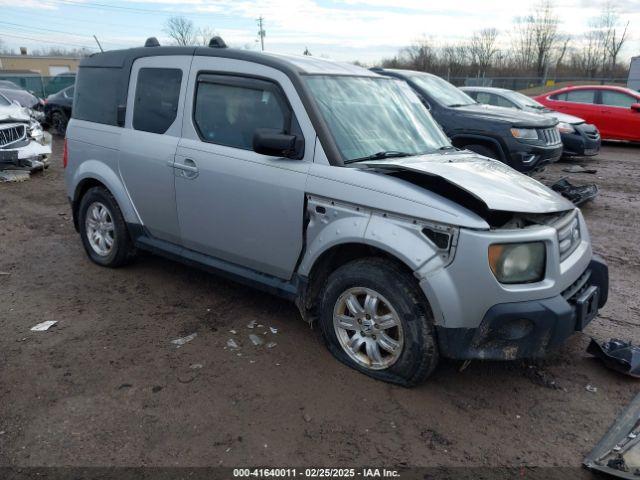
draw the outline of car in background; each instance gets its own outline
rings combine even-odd
[[[71,117],[73,99],[75,86],[72,85],[56,93],[48,96],[45,102],[44,108],[46,125],[50,127],[53,132],[64,137],[68,122]]]
[[[557,161],[561,157],[563,148],[557,125],[557,120],[537,114],[480,104],[464,92],[440,77],[423,72],[375,68],[376,73],[404,80],[418,96],[456,148],[471,150],[484,156],[499,160],[517,170],[526,173],[538,170],[546,164]]]
[[[533,99],[519,92],[500,88],[475,86],[460,88],[466,93],[480,103],[541,114],[559,120],[558,126],[563,144],[563,156],[590,156],[595,155],[600,151],[601,140],[599,131],[594,125],[588,124],[582,119],[574,116],[552,110]]]
[[[545,93],[533,98],[550,109],[580,117],[593,124],[599,129],[602,139],[613,140],[640,141],[640,93],[625,87],[596,85],[592,86],[572,86]]]
[[[5,80],[0,80],[0,93],[12,101],[16,101],[21,106],[39,112],[43,111],[43,106],[44,104],[42,100],[28,91],[23,89],[11,81]]]

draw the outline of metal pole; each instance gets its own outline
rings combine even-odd
[[[261,15],[258,19],[258,24],[259,28],[258,35],[260,37],[261,45],[261,50],[264,51],[264,38],[266,34],[266,33],[263,27],[263,23],[264,19]]]

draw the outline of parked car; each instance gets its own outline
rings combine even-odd
[[[8,169],[13,170],[39,170],[47,167],[51,151],[51,137],[43,131],[39,123],[32,118],[29,110],[20,106],[0,93],[0,170]]]
[[[557,161],[562,156],[562,144],[556,120],[539,115],[480,104],[465,93],[442,78],[427,73],[404,70],[380,69],[373,69],[375,72],[404,80],[418,95],[433,117],[440,125],[455,147],[471,150],[482,155],[499,160],[521,172],[530,172],[540,168],[546,164]]]
[[[537,101],[551,109],[583,118],[588,122],[597,126],[603,139],[614,140],[640,141],[640,93],[623,87],[595,85],[597,86],[573,86],[560,89],[535,97]]]
[[[7,80],[0,80],[0,93],[10,100],[18,102],[23,107],[31,109],[36,112],[42,112],[44,102],[39,98],[28,91],[23,89],[12,82]]]
[[[75,87],[73,85],[53,94],[48,96],[44,103],[45,122],[51,129],[55,133],[64,137],[66,131],[67,125],[72,113],[72,108],[74,92]]]
[[[462,87],[461,89],[479,103],[520,110],[532,113],[538,113],[558,120],[558,125],[563,145],[563,156],[594,156],[600,151],[601,141],[599,131],[594,125],[588,124],[582,119],[574,116],[552,110],[533,99],[519,92],[506,89],[489,87]]]
[[[417,384],[433,371],[440,356],[461,359],[510,359],[541,356],[591,321],[607,300],[608,276],[606,264],[593,254],[585,220],[574,205],[535,180],[495,160],[454,148],[412,90],[403,82],[354,66],[316,58],[284,56],[220,47],[155,47],[104,52],[81,60],[74,106],[67,132],[63,161],[73,220],[89,259],[104,267],[119,267],[131,261],[140,248],[273,292],[296,302],[304,320],[318,323],[330,351],[340,361],[375,378],[407,385]],[[105,89],[104,84],[124,86]],[[218,38],[211,45],[224,45]]]

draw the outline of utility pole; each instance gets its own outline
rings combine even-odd
[[[258,27],[259,25],[258,35],[260,38],[261,46],[261,50],[264,51],[264,38],[266,34],[266,33],[263,27],[264,18],[261,16],[257,19]]]
[[[93,37],[95,40],[101,52],[105,52],[104,51],[96,35],[93,35]]]

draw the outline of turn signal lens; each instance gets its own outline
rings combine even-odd
[[[67,140],[65,137],[63,147],[63,158],[62,156],[63,163],[63,167],[66,168],[68,164],[68,155]]]

